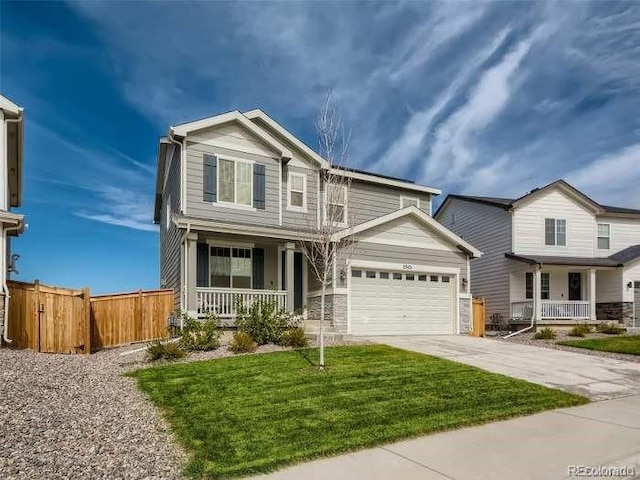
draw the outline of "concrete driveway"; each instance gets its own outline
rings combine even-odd
[[[553,388],[557,388],[585,396],[595,401],[617,398],[640,394],[640,363],[636,363],[553,349],[517,344],[495,339],[488,339],[464,336],[385,336],[368,338],[370,341],[444,358]]]

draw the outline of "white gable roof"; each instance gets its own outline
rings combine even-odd
[[[483,253],[442,225],[420,209],[412,205],[408,207],[371,220],[350,228],[345,229],[339,232],[334,235],[334,240],[338,241],[349,236],[364,232],[385,223],[393,221],[403,217],[410,216],[431,228],[441,236],[445,240],[475,257],[480,257]]]

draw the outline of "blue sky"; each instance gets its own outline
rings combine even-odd
[[[0,90],[27,110],[24,197],[20,211],[28,216],[29,230],[14,243],[14,251],[21,254],[19,278],[69,286],[90,286],[95,293],[158,287],[158,230],[152,225],[156,140],[173,124],[230,110],[260,107],[310,145],[314,145],[313,120],[327,90],[332,89],[351,134],[350,166],[405,177],[455,193],[515,196],[562,177],[602,203],[640,208],[640,3],[551,2],[339,3],[105,2],[74,3],[0,3]]]

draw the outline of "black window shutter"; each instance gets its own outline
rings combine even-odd
[[[259,209],[265,209],[265,165],[254,163],[253,178],[253,204],[254,208]]]
[[[253,289],[264,289],[264,248],[254,248],[252,253],[253,255]]]
[[[205,155],[203,157],[203,200],[209,202],[217,202],[217,162],[215,156]]]
[[[197,287],[209,287],[209,248],[207,244],[197,243]]]

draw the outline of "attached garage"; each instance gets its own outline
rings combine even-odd
[[[338,261],[337,269],[344,280],[347,308],[345,327],[346,333],[357,335],[442,335],[469,332],[471,308],[471,297],[469,293],[469,265],[470,259],[480,256],[480,252],[437,222],[426,213],[412,206],[362,224],[342,235],[355,235],[354,247],[349,256],[345,256],[344,263]],[[340,304],[336,294],[332,300],[333,305]]]
[[[456,293],[455,288],[456,276],[434,272],[415,272],[379,270],[371,268],[358,268],[354,266],[351,270],[350,292],[351,298],[351,333],[355,335],[399,335],[452,334],[456,332]]]

